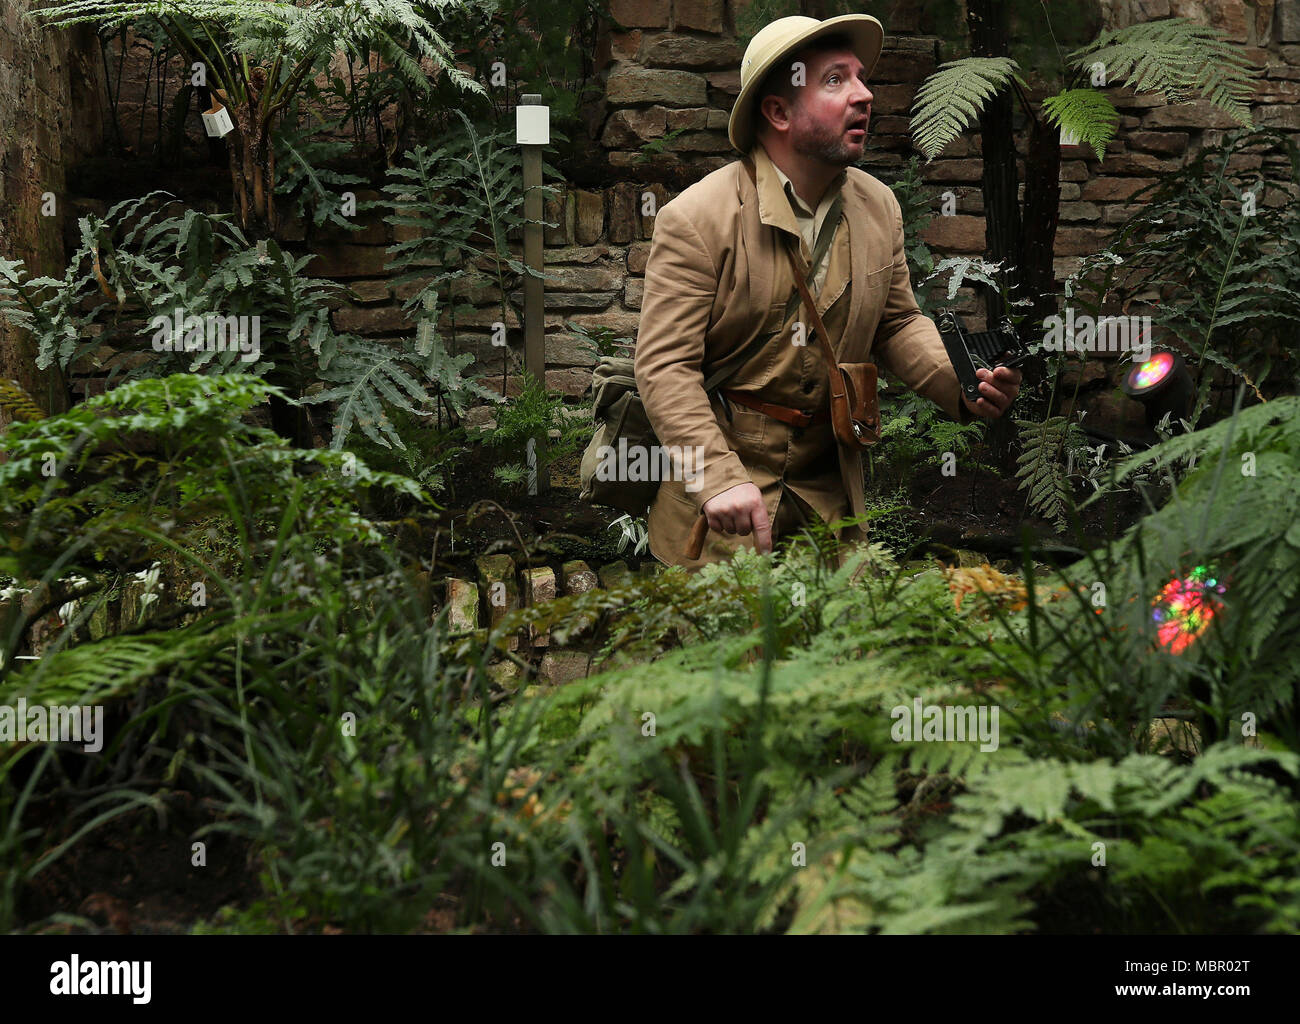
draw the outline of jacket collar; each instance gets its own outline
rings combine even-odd
[[[761,142],[756,142],[750,152],[756,172],[760,219],[762,223],[782,228],[799,238],[801,233],[792,205],[792,200],[785,189],[789,179],[772,161]],[[847,176],[846,170],[842,170],[828,186],[821,200],[843,189]],[[794,192],[792,184],[789,191]]]
[[[764,225],[780,226],[800,237],[792,210],[775,174],[775,169],[762,146],[757,142],[749,154],[754,163],[758,191],[757,202],[757,218],[750,214],[741,216],[742,239],[749,256],[750,295],[768,297],[769,301],[777,299],[770,293],[773,287],[768,260],[756,258],[771,241],[765,237]],[[863,246],[850,244],[850,304],[848,324],[858,324],[864,301],[864,287],[852,287],[852,282],[862,282],[866,279],[868,256]],[[852,239],[853,225],[864,225],[871,216],[864,194],[849,182],[846,167],[843,187],[845,224]],[[734,164],[737,177],[737,196],[742,209],[754,197],[749,177],[737,159]],[[877,262],[882,255],[872,253],[872,262]]]

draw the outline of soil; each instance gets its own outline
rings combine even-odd
[[[1081,512],[1082,536],[1058,533],[1050,522],[1040,517],[1025,514],[1025,491],[1018,489],[1017,482],[982,470],[973,476],[969,485],[960,485],[942,475],[937,467],[926,467],[917,472],[911,491],[911,503],[916,512],[919,531],[926,539],[945,546],[975,550],[993,559],[1003,557],[1018,561],[1027,530],[1037,559],[1064,565],[1078,558],[1080,551],[1093,549],[1120,535],[1138,518],[1142,502],[1135,493],[1121,493],[1089,506]]]
[[[192,832],[213,820],[203,801],[186,792],[171,791],[166,798],[167,813],[163,828],[154,812],[144,808],[119,815],[76,844],[44,870],[23,891],[19,914],[28,922],[43,921],[55,913],[82,917],[85,923],[57,922],[44,926],[45,933],[80,934],[187,934],[196,922],[212,918],[224,905],[245,908],[261,892],[255,869],[244,841],[219,833],[204,834],[206,866],[192,866]]]

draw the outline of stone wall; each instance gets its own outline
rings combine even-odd
[[[564,329],[563,321],[608,326],[627,337],[635,337],[653,220],[642,209],[656,209],[696,179],[734,160],[726,135],[727,118],[738,89],[741,48],[734,35],[736,8],[731,0],[612,0],[606,76],[606,112],[598,136],[608,162],[610,185],[599,189],[572,187],[546,205],[546,219],[558,225],[545,231],[547,270],[558,278],[546,286],[548,386],[573,397],[586,389],[593,360]],[[1125,200],[1161,174],[1178,167],[1201,146],[1218,141],[1234,124],[1204,102],[1174,106],[1118,88],[1107,91],[1122,115],[1117,137],[1100,163],[1090,149],[1073,146],[1064,153],[1056,265],[1058,281],[1075,269],[1081,256],[1096,251],[1131,210]],[[1300,132],[1300,0],[1106,0],[1106,27],[1177,15],[1220,27],[1264,70],[1251,108],[1258,123]],[[882,12],[888,34],[870,85],[875,96],[866,170],[892,181],[912,154],[909,111],[920,82],[955,52],[937,37],[922,35],[915,4],[894,4],[892,16]],[[969,131],[923,168],[923,178],[938,195],[950,190],[957,200],[954,216],[936,216],[923,237],[939,255],[979,253],[984,245],[980,136]],[[338,313],[339,326],[380,336],[406,329],[376,271],[361,281],[370,296],[365,305]],[[500,311],[486,306],[481,317],[471,317],[457,343],[499,371],[501,355],[490,348],[488,330]],[[330,273],[360,274],[360,267],[377,268],[357,248],[345,244],[327,255]],[[506,321],[516,351],[521,333],[513,313]],[[500,296],[489,290],[475,300],[496,303]]]
[[[598,147],[606,169],[605,184],[566,187],[545,205],[546,268],[547,386],[576,399],[588,388],[593,357],[564,326],[611,327],[620,337],[635,338],[655,210],[695,180],[735,159],[726,137],[727,117],[738,91],[742,48],[735,35],[737,0],[608,0],[612,22],[600,38],[598,70],[606,85],[603,105],[592,120],[593,136],[576,144]],[[1197,148],[1221,138],[1232,122],[1203,104],[1171,106],[1115,88],[1109,93],[1122,114],[1117,137],[1100,163],[1090,150],[1076,148],[1064,154],[1056,266],[1059,279],[1074,269],[1080,256],[1098,249],[1129,212],[1126,200],[1154,178],[1181,165]],[[0,73],[17,82],[0,90],[0,126],[11,126],[5,144],[6,210],[31,211],[37,183],[57,180],[72,130],[82,148],[92,147],[97,126],[87,114],[102,93],[88,88],[71,103],[70,36],[55,33],[41,44],[48,52],[19,44],[11,7],[0,35]],[[1300,0],[1103,0],[1108,28],[1176,14],[1221,27],[1264,69],[1252,107],[1258,122],[1300,132]],[[889,182],[913,154],[908,113],[919,84],[941,62],[965,51],[924,32],[918,4],[898,1],[870,6],[886,25],[885,48],[872,76],[873,117],[865,168]],[[385,247],[398,238],[376,213],[361,232],[306,234],[290,227],[287,238],[320,254],[309,272],[346,282],[359,297],[335,312],[336,327],[382,340],[412,331],[400,308],[410,286],[394,289],[387,280]],[[937,195],[950,190],[957,200],[954,216],[936,216],[924,236],[938,255],[980,252],[984,241],[979,134],[969,131],[923,168],[924,178]],[[492,325],[502,319],[500,294],[492,287],[461,285],[456,294],[475,304],[477,312],[457,319],[453,350],[475,354],[480,371],[495,385],[500,380],[502,355],[491,343]],[[28,216],[26,234],[0,231],[0,252],[40,252],[42,268],[53,269],[57,230]],[[134,46],[119,104],[132,125],[151,101],[141,48]],[[507,295],[506,325],[515,366],[522,351],[521,292]],[[444,318],[441,331],[450,339],[453,325]],[[513,372],[506,391],[519,387]],[[21,109],[5,110],[21,96]]]
[[[6,0],[0,12],[0,178],[3,182],[3,200],[0,206],[0,255],[25,262],[29,275],[62,275],[64,264],[63,227],[71,208],[66,191],[66,168],[97,148],[102,135],[104,94],[98,64],[98,46],[91,31],[66,32],[41,29],[23,17],[31,5],[27,0]],[[34,368],[34,352],[27,338],[0,322],[0,377],[15,377],[44,404],[61,404],[62,386],[49,387],[46,377]],[[7,422],[0,410],[0,423]]]

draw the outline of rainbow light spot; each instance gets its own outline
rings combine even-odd
[[[1185,580],[1175,577],[1163,587],[1152,603],[1152,620],[1156,623],[1158,643],[1174,654],[1180,654],[1198,637],[1205,632],[1213,618],[1223,609],[1223,602],[1213,595],[1226,593],[1226,587],[1204,566],[1196,566]]]
[[[1163,352],[1154,355],[1131,372],[1129,380],[1129,386],[1138,389],[1147,388],[1157,383],[1168,375],[1173,366],[1173,357],[1171,353]]]

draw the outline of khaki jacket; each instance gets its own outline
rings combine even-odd
[[[636,383],[660,444],[701,455],[660,486],[648,518],[650,550],[663,563],[693,567],[724,558],[739,546],[753,546],[754,538],[710,533],[701,560],[687,561],[682,550],[705,501],[732,486],[751,481],[760,488],[773,524],[786,490],[792,490],[826,520],[865,513],[862,457],[837,445],[829,423],[801,429],[703,392],[704,376],[723,365],[760,333],[769,337],[723,386],[765,401],[814,413],[828,407],[828,371],[817,344],[798,344],[806,335],[797,329],[807,316],[801,305],[785,323],[785,306],[796,285],[782,244],[797,245],[805,273],[811,256],[775,167],[759,142],[753,149],[757,189],[738,160],[707,175],[663,206],[655,219],[635,354]],[[843,178],[843,213],[828,253],[825,279],[815,301],[840,362],[873,362],[963,423],[971,418],[960,399],[959,384],[934,323],[916,305],[905,258],[901,210],[890,188],[861,169],[848,167]],[[844,540],[863,539],[864,530],[843,532]]]

